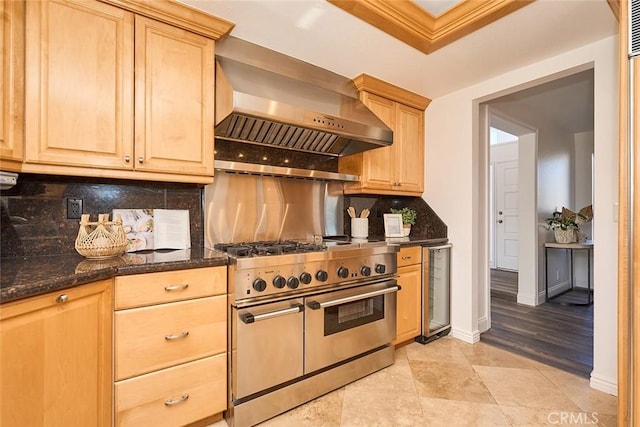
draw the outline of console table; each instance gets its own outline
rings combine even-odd
[[[589,305],[593,304],[592,292],[593,292],[591,272],[591,261],[594,246],[593,241],[585,241],[587,242],[571,243],[559,243],[551,242],[545,243],[545,299],[549,302],[557,302],[552,300],[574,289],[574,251],[587,251],[587,301],[583,303],[577,303],[563,302],[560,304],[569,305]],[[569,252],[570,274],[570,287],[569,289],[551,297],[549,297],[548,286],[548,253],[550,249],[564,250]]]

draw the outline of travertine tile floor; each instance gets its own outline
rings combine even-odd
[[[557,425],[586,426],[616,426],[616,397],[589,388],[588,380],[482,343],[470,345],[449,337],[445,337],[425,345],[413,343],[397,349],[395,364],[263,423],[260,427],[403,426],[489,426],[534,426]],[[224,427],[227,423],[220,421],[213,427]]]

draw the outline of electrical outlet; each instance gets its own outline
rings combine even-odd
[[[80,219],[83,211],[83,200],[75,198],[68,198],[67,201],[67,219]]]

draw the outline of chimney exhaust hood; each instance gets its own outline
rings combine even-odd
[[[350,79],[285,55],[233,37],[227,37],[216,44],[216,118],[215,135],[216,139],[336,157],[353,154],[367,150],[392,145],[393,132],[359,100],[358,90]],[[227,168],[217,164],[217,168]]]

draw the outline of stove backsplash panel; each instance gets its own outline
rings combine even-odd
[[[338,235],[344,234],[344,212],[342,184],[338,183],[306,179],[288,178],[232,173],[217,173],[214,182],[204,188],[205,246],[212,248],[217,243],[287,240],[312,241],[315,236]]]
[[[17,185],[11,189],[0,191],[1,219],[1,257],[8,257],[67,254],[76,253],[74,246],[79,226],[79,219],[67,219],[66,206],[66,198],[79,198],[83,200],[83,212],[92,214],[109,213],[115,208],[136,208],[189,209],[191,242],[194,248],[203,246],[202,187],[194,184],[165,183],[138,181],[113,180],[28,174],[20,174]],[[92,219],[97,219],[97,215],[93,215]]]

